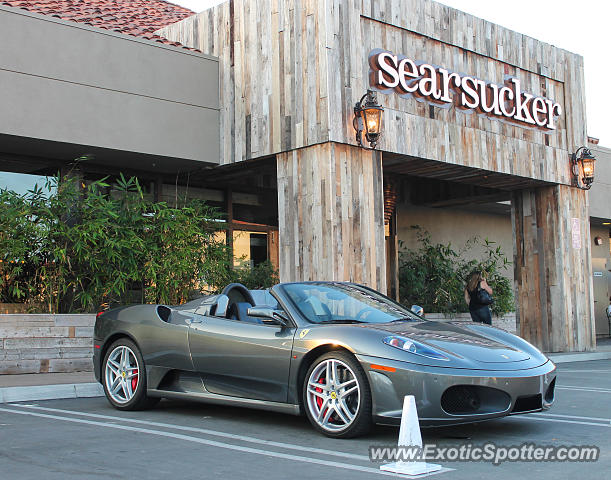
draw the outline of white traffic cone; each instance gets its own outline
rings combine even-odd
[[[404,396],[404,402],[399,434],[398,448],[422,448],[422,441],[415,402],[415,399],[413,395]],[[398,461],[380,466],[381,470],[395,473],[416,476],[441,470],[441,465],[435,464],[431,464],[420,461],[406,461],[400,460]]]

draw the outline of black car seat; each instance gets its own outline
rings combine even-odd
[[[236,302],[230,306],[228,314],[228,318],[245,322],[250,323],[263,324],[263,321],[259,318],[252,317],[248,315],[248,309],[253,306],[247,302]]]
[[[241,302],[248,302],[251,306],[255,306],[254,300],[249,290],[244,285],[237,283],[233,283],[226,286],[221,293],[222,295],[226,295],[229,299],[230,304]]]

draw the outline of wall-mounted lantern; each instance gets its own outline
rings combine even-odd
[[[575,176],[579,185],[581,180],[583,186],[579,188],[589,190],[594,179],[594,164],[596,160],[591,151],[585,147],[579,147],[575,153],[571,154],[571,160],[573,173]]]
[[[367,90],[367,92],[354,107],[354,114],[353,125],[356,131],[356,139],[360,147],[368,148],[363,143],[362,137],[364,132],[366,141],[368,142],[371,149],[375,149],[382,130],[382,114],[384,110],[382,106],[377,103],[377,93],[371,90]]]

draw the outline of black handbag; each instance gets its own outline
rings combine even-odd
[[[479,286],[476,294],[476,298],[477,302],[481,305],[489,305],[493,303],[494,301],[493,297],[485,290],[480,287]]]

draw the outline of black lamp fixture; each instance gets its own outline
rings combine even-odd
[[[571,160],[573,173],[577,179],[578,186],[580,179],[583,185],[582,189],[589,190],[594,179],[594,164],[596,159],[588,148],[583,146],[578,148],[576,152],[571,155]]]
[[[356,104],[354,108],[354,114],[353,125],[356,132],[356,139],[359,145],[364,148],[368,148],[363,143],[363,132],[371,150],[375,148],[381,134],[382,126],[382,114],[384,110],[382,106],[377,103],[377,93],[371,90],[367,90],[367,92]]]

